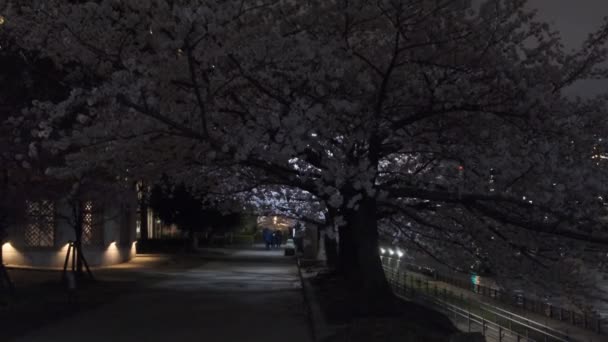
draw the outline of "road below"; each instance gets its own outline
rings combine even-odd
[[[96,342],[117,341],[204,341],[208,342],[233,341],[276,341],[307,342],[312,341],[298,276],[294,260],[282,256],[282,251],[251,250],[234,251],[224,256],[215,256],[211,259],[201,259],[200,264],[186,269],[166,270],[147,269],[141,272],[163,277],[161,281],[152,282],[135,293],[121,297],[100,307],[46,326],[16,340],[21,342],[80,341]]]

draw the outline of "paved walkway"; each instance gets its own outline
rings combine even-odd
[[[294,259],[282,256],[282,251],[249,250],[236,250],[214,256],[210,259],[202,259],[200,264],[188,269],[162,270],[144,269],[140,272],[161,272],[167,277],[146,287],[137,293],[120,298],[99,308],[45,327],[17,340],[21,342],[70,342],[145,341],[180,342],[184,341],[229,342],[252,341],[276,342],[280,341],[303,342],[312,341],[300,283]]]

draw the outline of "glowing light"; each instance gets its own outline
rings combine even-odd
[[[399,258],[403,257],[404,253],[400,250],[397,250],[397,255]]]
[[[474,274],[472,275],[471,276],[471,280],[472,284],[477,285],[481,284],[480,283],[480,281],[479,276],[478,276]]]
[[[0,25],[3,25],[5,23],[5,19],[4,16],[0,15]]]
[[[273,219],[273,223],[276,224],[277,222],[277,216],[274,216]]]
[[[394,251],[392,249],[388,249],[389,254],[392,255],[394,254]]]
[[[459,165],[458,168],[459,171],[463,171],[464,170],[464,166],[463,165]]]
[[[387,251],[383,248],[380,248],[380,252],[381,254],[385,254],[386,252]]]

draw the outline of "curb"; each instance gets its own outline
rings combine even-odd
[[[308,313],[309,324],[310,324],[313,337],[313,341],[318,342],[324,341],[335,333],[326,322],[318,299],[314,292],[311,282],[303,276],[300,262],[300,258],[297,258],[298,273],[301,280],[304,299]]]

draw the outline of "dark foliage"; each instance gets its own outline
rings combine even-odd
[[[163,176],[159,184],[155,185],[152,189],[150,197],[150,206],[164,223],[177,225],[182,230],[192,232],[209,231],[214,232],[227,231],[232,230],[238,227],[242,221],[242,215],[238,213],[224,213],[217,209],[212,207],[205,206],[203,202],[189,189],[183,184],[174,185],[168,177]]]

